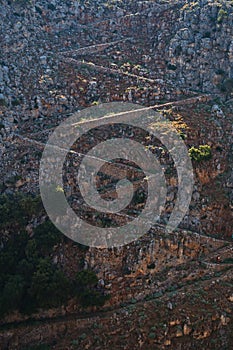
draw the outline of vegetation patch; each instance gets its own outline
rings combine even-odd
[[[189,152],[188,152],[191,159],[198,162],[205,160],[209,160],[210,159],[212,155],[211,151],[211,147],[208,145],[201,145],[197,148],[194,147],[194,146],[189,149]]]
[[[46,309],[60,306],[67,303],[70,298],[75,298],[81,307],[95,306],[102,306],[107,298],[97,287],[98,278],[93,271],[84,270],[78,273],[73,280],[69,279],[58,265],[53,262],[53,256],[54,248],[65,239],[52,223],[48,219],[33,229],[33,233],[29,235],[26,231],[26,227],[33,217],[42,210],[42,205],[39,198],[35,197],[17,194],[9,197],[5,195],[0,196],[0,209],[1,213],[0,222],[1,226],[0,265],[0,317],[16,310],[22,313],[30,314],[37,311],[40,308]],[[7,236],[3,235],[5,230],[11,233]]]

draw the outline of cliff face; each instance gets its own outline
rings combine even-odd
[[[105,250],[89,249],[81,255],[79,249],[70,242],[54,250],[54,262],[63,268],[69,276],[79,269],[80,255],[84,260],[84,268],[94,270],[98,275],[100,285],[112,296],[106,307],[119,308],[116,312],[97,315],[89,319],[85,314],[78,320],[69,314],[80,312],[79,306],[70,300],[68,307],[33,315],[37,318],[59,316],[65,319],[51,321],[40,327],[26,322],[26,326],[12,331],[0,331],[0,341],[5,349],[19,349],[28,344],[39,342],[47,342],[52,345],[56,336],[55,349],[74,349],[78,346],[87,349],[131,348],[164,349],[214,349],[231,348],[232,336],[232,265],[227,263],[232,257],[232,213],[233,191],[232,154],[233,34],[233,1],[202,0],[198,1],[105,1],[30,1],[22,0],[9,1],[1,0],[0,7],[2,16],[0,26],[1,59],[0,68],[0,193],[10,194],[15,191],[38,193],[38,171],[42,151],[52,130],[72,113],[95,104],[113,101],[127,101],[149,106],[170,102],[169,106],[156,107],[183,135],[187,148],[210,145],[212,158],[203,162],[193,162],[195,184],[189,210],[176,233],[166,235],[162,225],[135,242],[122,248]],[[163,219],[167,220],[174,206],[178,185],[169,160],[166,165],[170,173],[166,203]],[[73,180],[77,174],[74,166],[69,168],[71,196],[75,191]],[[23,315],[11,315],[7,321],[22,320]],[[91,327],[91,337],[86,335]],[[144,302],[145,297],[153,300]],[[124,335],[127,328],[129,336]],[[23,336],[29,331],[28,338]]]

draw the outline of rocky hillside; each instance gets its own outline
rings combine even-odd
[[[82,269],[94,271],[98,277],[98,287],[110,296],[104,307],[84,310],[72,298],[58,308],[40,311],[27,317],[16,310],[0,321],[0,349],[7,349],[126,349],[231,349],[233,345],[232,331],[233,273],[232,265],[233,219],[232,215],[233,201],[232,143],[233,127],[233,0],[174,1],[170,0],[147,1],[125,0],[78,0],[70,1],[0,0],[0,43],[1,47],[0,78],[0,196],[10,196],[16,193],[39,194],[39,165],[44,146],[55,127],[73,113],[101,103],[116,101],[137,103],[161,112],[173,125],[184,141],[191,157],[194,171],[194,187],[189,210],[175,233],[166,233],[164,229],[174,207],[178,186],[174,165],[165,150],[143,141],[149,149],[160,150],[158,158],[166,167],[167,193],[165,208],[159,225],[135,242],[121,248],[107,249],[82,248],[68,240],[53,246],[49,254],[54,266],[61,268],[69,279]],[[67,171],[67,195],[71,201],[77,190],[74,179],[80,159],[71,159]],[[46,218],[40,212],[31,219],[24,218],[25,231],[33,238],[33,232]],[[1,225],[1,250],[6,238],[18,232],[17,210],[14,225]],[[204,157],[200,150],[204,147],[209,150],[209,157]],[[92,146],[92,140],[88,140],[88,147]]]
[[[133,89],[133,100],[151,104],[162,98],[168,99],[173,96],[196,92],[218,93],[223,92],[229,95],[232,91],[233,35],[233,25],[232,1],[211,1],[205,0],[196,2],[186,1],[91,1],[36,1],[19,0],[5,1],[1,0],[2,17],[0,34],[1,42],[1,65],[0,76],[2,105],[9,106],[18,123],[30,109],[44,108],[42,114],[51,114],[49,107],[52,103],[55,114],[57,110],[55,105],[62,105],[67,112],[89,104],[95,100],[101,101],[118,99],[123,97],[128,98],[129,89],[135,85],[135,79],[140,76],[140,87],[144,90],[143,94]],[[109,91],[106,96],[107,80],[100,77],[112,69],[112,76],[107,79],[115,83],[115,92]],[[84,78],[88,70],[92,70],[93,78],[98,73],[96,91],[92,83]],[[78,69],[79,75],[70,75],[72,71]],[[116,83],[118,79],[122,80],[118,88]],[[80,90],[81,85],[85,91]],[[72,76],[72,82],[68,81]]]
[[[232,182],[229,164],[231,149],[232,121],[230,98],[232,90],[232,33],[232,1],[205,1],[197,2],[177,1],[149,1],[145,2],[127,1],[89,1],[57,2],[1,1],[2,22],[0,36],[1,40],[0,95],[1,110],[0,119],[0,130],[2,162],[0,166],[2,176],[1,185],[4,191],[10,191],[12,186],[27,192],[38,192],[38,167],[42,148],[38,143],[45,143],[52,129],[73,112],[95,104],[112,101],[128,101],[148,106],[179,100],[205,93],[209,94],[213,100],[208,106],[188,106],[179,107],[183,112],[176,111],[166,114],[177,126],[181,125],[188,147],[208,144],[212,147],[213,157],[209,163],[197,164],[197,181],[194,195],[193,214],[186,218],[185,227],[210,234],[231,236],[231,227],[225,221],[225,217],[229,218],[229,205],[225,203],[225,196],[218,192],[227,192],[232,200],[231,186]],[[214,219],[210,219],[209,208],[200,194],[203,189],[214,184],[215,193],[210,206]],[[225,107],[226,115],[216,104],[216,97],[220,101],[230,101]],[[201,228],[200,218],[206,218],[205,227]],[[26,152],[29,145],[33,148],[33,152]],[[176,186],[171,187],[170,191],[174,192]],[[221,183],[220,188],[215,182]],[[222,211],[227,213],[219,216]]]

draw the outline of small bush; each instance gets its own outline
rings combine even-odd
[[[6,107],[7,106],[7,102],[6,99],[2,98],[0,98],[0,106]]]
[[[205,160],[209,160],[211,157],[212,156],[211,151],[211,147],[208,145],[202,145],[198,147],[200,148],[191,147],[189,150],[189,155],[192,160],[199,162]]]
[[[153,332],[149,333],[149,337],[148,335],[149,339],[155,339],[156,338],[156,334]]]
[[[216,73],[218,75],[224,75],[225,73],[225,71],[224,70],[220,68],[221,69],[216,70],[215,74]]]
[[[34,236],[33,236],[36,242],[39,246],[42,254],[49,254],[52,250],[55,245],[61,242],[62,235],[61,234],[59,230],[48,220],[46,220],[46,221],[35,228],[34,232]]]
[[[68,280],[65,276],[63,272],[55,267],[49,259],[40,259],[39,263],[32,277],[32,281],[30,289],[29,294],[35,299],[38,306],[44,308],[55,307],[61,305],[68,299],[70,286]]]
[[[172,64],[168,63],[167,66],[168,70],[173,70],[174,72],[177,68],[178,67]]]
[[[75,295],[77,299],[83,307],[94,306],[102,306],[109,297],[102,294],[101,291],[97,290],[96,286],[98,281],[96,274],[92,271],[85,270],[78,273],[77,274],[73,284],[74,295]]]
[[[228,14],[227,11],[221,8],[218,13],[217,21],[219,24],[223,22],[224,18],[227,17]]]

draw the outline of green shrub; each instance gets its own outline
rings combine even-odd
[[[41,253],[44,254],[49,254],[52,250],[55,245],[61,242],[62,236],[59,230],[54,226],[50,220],[46,220],[46,221],[35,228],[33,237],[40,248]]]
[[[227,11],[221,8],[218,13],[217,21],[219,24],[223,22],[224,18],[227,17],[228,14]]]
[[[18,306],[22,297],[25,283],[22,277],[18,275],[11,275],[7,280],[1,293],[0,300],[0,314],[4,314],[7,312],[15,310]]]
[[[74,295],[75,295],[77,299],[83,307],[94,306],[102,306],[109,297],[102,294],[101,291],[97,290],[96,286],[98,281],[98,279],[96,275],[93,271],[87,270],[85,270],[78,273],[77,273],[76,277],[73,283]]]
[[[173,70],[174,72],[177,68],[178,67],[170,63],[168,63],[167,66],[168,70]]]
[[[155,339],[156,338],[156,334],[153,332],[149,333],[149,337],[148,335],[149,339]]]
[[[202,145],[198,147],[200,148],[191,147],[188,152],[191,159],[199,162],[205,160],[209,160],[211,157],[212,156],[211,151],[211,147],[208,145]]]
[[[32,281],[29,293],[35,300],[38,307],[47,308],[51,307],[55,307],[63,304],[67,300],[69,295],[70,285],[68,280],[62,271],[56,268],[48,258],[40,259],[39,263],[32,277]]]
[[[5,98],[0,98],[0,106],[6,107],[7,106],[7,102]]]
[[[17,106],[21,104],[21,100],[16,98],[12,100],[12,106]]]
[[[14,226],[19,228],[24,229],[28,223],[34,215],[38,215],[43,209],[42,203],[39,197],[32,196],[18,193],[13,195],[4,195],[6,194],[0,196],[0,213],[1,211],[0,220],[0,226],[1,228]]]

